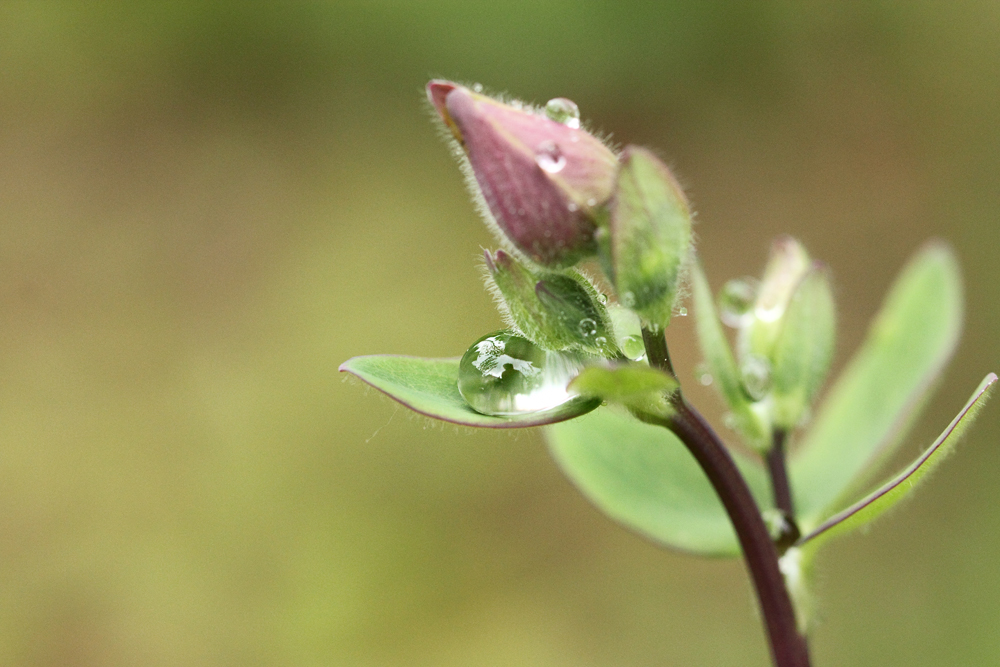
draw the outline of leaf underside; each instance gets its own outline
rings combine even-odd
[[[997,376],[991,372],[983,381],[961,411],[931,446],[909,466],[875,491],[827,520],[810,534],[801,538],[796,546],[815,545],[830,537],[857,529],[869,523],[895,505],[913,491],[919,481],[936,467],[952,451],[966,429],[974,420],[997,380]]]
[[[963,315],[961,280],[958,265],[950,249],[941,242],[930,242],[911,259],[892,288],[861,347],[829,391],[799,449],[791,456],[789,469],[798,519],[804,532],[814,529],[866,481],[871,472],[895,450],[957,344]]]
[[[552,455],[568,477],[597,507],[616,520],[659,543],[682,551],[709,556],[734,556],[741,552],[736,536],[725,510],[698,464],[678,438],[665,428],[643,423],[628,415],[606,407],[585,416],[549,427],[545,430]],[[772,507],[770,490],[764,469],[757,461],[732,453],[763,510]]]
[[[479,413],[472,409],[459,392],[457,386],[459,358],[434,359],[392,355],[373,355],[352,358],[341,365],[339,371],[350,373],[411,409],[426,416],[462,425],[492,428],[520,428],[550,424],[582,415],[600,405],[600,400],[579,397],[550,410],[515,416],[492,416]]]

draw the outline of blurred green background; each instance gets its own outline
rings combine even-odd
[[[656,146],[674,165],[699,211],[699,246],[713,283],[761,269],[771,237],[791,232],[834,270],[842,322],[836,363],[843,365],[898,268],[926,238],[940,235],[956,247],[967,279],[968,315],[962,347],[904,451],[912,457],[941,430],[987,371],[999,369],[1000,300],[995,256],[1000,246],[1000,4],[990,1],[918,2],[468,1],[82,3],[28,0],[0,5],[0,665],[383,666],[568,666],[765,665],[769,662],[751,591],[739,561],[704,561],[660,550],[599,515],[559,474],[537,432],[485,433],[431,423],[337,373],[338,363],[353,355],[383,352],[449,357],[501,323],[479,278],[478,249],[491,244],[423,102],[422,86],[432,75],[476,82],[538,102],[560,95],[575,99],[592,125],[617,140]],[[1000,461],[998,408],[989,405],[958,453],[912,502],[869,533],[837,542],[820,562],[822,621],[812,641],[816,665],[1000,665]],[[679,319],[670,335],[676,363],[689,378],[696,360],[689,323]],[[693,399],[718,418],[715,396],[695,387]]]

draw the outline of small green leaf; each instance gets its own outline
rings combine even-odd
[[[759,415],[752,410],[742,384],[741,375],[718,315],[711,289],[700,263],[696,260],[691,262],[692,294],[696,329],[699,345],[710,374],[724,401],[733,414],[734,423],[752,446],[759,450],[770,446],[770,428],[761,422]]]
[[[932,471],[953,449],[984,404],[998,377],[991,372],[983,381],[961,411],[931,446],[909,466],[874,492],[823,522],[820,526],[798,541],[797,547],[808,543],[812,548],[830,537],[857,529],[869,523],[909,495],[926,474]]]
[[[677,380],[660,370],[641,363],[625,363],[613,366],[589,366],[570,382],[568,389],[581,395],[596,397],[608,402],[617,404],[658,415],[668,414],[667,394],[675,390],[678,386]]]
[[[679,439],[667,429],[647,424],[610,408],[602,408],[586,416],[549,427],[545,431],[553,457],[573,483],[600,509],[614,519],[661,544],[690,553],[714,556],[732,556],[740,554],[740,547],[726,512],[700,467]],[[766,475],[760,463],[732,453],[761,507],[766,510],[773,506]]]
[[[352,358],[341,365],[339,371],[351,373],[411,409],[432,418],[474,427],[503,428],[517,428],[544,425],[570,419],[586,413],[600,405],[600,400],[578,397],[551,410],[514,416],[492,416],[480,414],[472,409],[459,393],[457,385],[459,359],[433,359],[391,355],[372,355]]]
[[[941,242],[927,244],[907,265],[888,295],[863,344],[828,393],[809,432],[805,434],[801,447],[790,459],[790,473],[797,511],[803,531],[810,531],[867,478],[882,460],[894,451],[957,344],[962,322],[962,289],[959,268],[951,250]]]

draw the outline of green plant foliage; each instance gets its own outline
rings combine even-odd
[[[723,507],[702,470],[686,448],[673,433],[661,427],[646,424],[609,408],[603,408],[583,417],[548,427],[546,433],[552,455],[565,473],[596,506],[616,520],[661,544],[684,551],[707,556],[735,556],[741,551],[734,531]],[[770,489],[762,465],[732,452],[762,510],[772,507]]]
[[[411,409],[426,416],[468,426],[495,428],[518,428],[550,424],[585,414],[600,405],[601,400],[579,397],[550,410],[515,416],[492,416],[480,414],[472,409],[458,391],[457,384],[459,359],[435,359],[390,355],[371,355],[352,358],[342,364],[338,370],[352,374]]]
[[[891,508],[913,491],[919,482],[951,453],[966,429],[975,419],[978,412],[983,406],[998,378],[991,372],[977,388],[965,406],[933,444],[919,457],[905,469],[875,491],[827,520],[812,532],[799,540],[797,546],[808,544],[813,547],[831,537],[863,527]]]
[[[801,446],[790,461],[790,474],[800,526],[810,532],[855,490],[882,460],[895,449],[953,351],[959,338],[963,313],[961,277],[953,252],[941,242],[930,242],[909,262],[892,288],[860,348],[824,399],[811,429],[805,435]]]
[[[624,363],[613,366],[592,366],[585,369],[569,384],[569,389],[581,395],[599,398],[605,401],[664,417],[669,411],[667,395],[679,387],[676,379],[657,369],[641,363]]]
[[[698,342],[713,381],[733,415],[735,425],[755,449],[764,449],[770,445],[769,425],[763,423],[758,415],[752,411],[749,400],[744,391],[735,359],[717,313],[714,298],[700,262],[695,259],[691,264],[692,296]]]

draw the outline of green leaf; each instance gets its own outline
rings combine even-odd
[[[740,374],[731,348],[716,310],[714,296],[699,261],[691,261],[692,294],[698,343],[713,381],[733,415],[735,425],[755,449],[762,450],[770,446],[770,429],[750,407],[750,403],[744,391]]]
[[[646,364],[634,363],[624,363],[613,366],[592,366],[585,369],[569,383],[568,389],[581,395],[599,398],[605,401],[659,415],[668,414],[667,394],[675,390],[678,386],[676,379],[661,371]]]
[[[457,386],[459,359],[433,359],[391,355],[372,355],[352,358],[341,365],[339,371],[351,373],[409,408],[426,416],[472,427],[505,428],[518,428],[550,424],[585,414],[600,405],[601,400],[579,397],[550,410],[515,416],[491,416],[478,413],[469,406],[459,392]]]
[[[700,467],[677,437],[665,428],[644,423],[610,408],[603,408],[586,416],[549,427],[545,430],[552,455],[566,475],[599,509],[626,526],[664,545],[691,553],[714,556],[731,556],[740,554],[740,547],[726,512]],[[765,472],[760,464],[731,452],[763,510],[773,506]]]
[[[826,396],[813,425],[790,461],[790,474],[800,526],[806,532],[812,530],[867,479],[881,461],[895,450],[953,351],[960,335],[963,312],[960,271],[951,249],[941,242],[930,242],[910,261],[892,288],[860,348]]]
[[[945,430],[927,450],[904,470],[871,494],[823,522],[820,526],[798,541],[797,546],[807,544],[814,546],[830,537],[857,529],[868,524],[910,494],[921,480],[938,465],[953,449],[984,404],[997,379],[996,374],[990,373],[982,382],[964,407]]]

